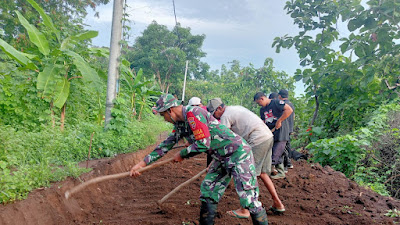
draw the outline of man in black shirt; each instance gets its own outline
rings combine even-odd
[[[282,100],[292,108],[293,112],[287,119],[289,126],[289,139],[286,144],[284,154],[283,156],[284,160],[284,164],[285,170],[286,172],[288,168],[293,168],[293,166],[290,159],[291,155],[290,135],[293,133],[294,122],[295,114],[295,108],[291,101],[288,98],[288,91],[284,89],[281,89],[278,94],[279,99]]]
[[[274,143],[272,151],[272,164],[277,168],[278,174],[270,177],[273,179],[280,179],[285,177],[283,162],[282,156],[285,149],[286,143],[289,139],[289,124],[286,119],[291,115],[293,111],[291,107],[281,100],[269,99],[263,92],[259,92],[254,96],[254,100],[260,107],[260,117],[273,132],[274,136]]]

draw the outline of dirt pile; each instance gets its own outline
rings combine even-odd
[[[92,171],[76,179],[70,178],[64,181],[55,183],[49,188],[36,190],[29,195],[28,199],[7,205],[0,205],[0,224],[174,224],[197,224],[200,206],[199,197],[199,187],[204,175],[174,195],[160,207],[155,203],[173,189],[205,168],[206,163],[205,154],[184,161],[180,163],[171,163],[144,173],[138,178],[125,178],[93,185],[78,193],[68,200],[64,198],[65,191],[84,181],[103,175],[125,172],[129,170],[132,165],[140,160],[152,150],[154,146],[148,148],[132,154],[120,155],[112,159],[106,159],[91,162]],[[392,224],[400,222],[400,218],[391,218],[383,215],[390,209],[400,209],[400,201],[381,196],[367,189],[360,187],[354,182],[349,180],[341,173],[335,171],[328,167],[324,168],[317,164],[310,164],[305,161],[294,162],[294,169],[288,170],[287,179],[274,181],[279,195],[286,207],[285,215],[274,215],[269,210],[268,217],[270,224]],[[238,208],[240,204],[232,184],[227,190],[219,205],[216,224],[252,224],[250,220],[233,218],[227,215],[226,211]],[[260,195],[263,203],[267,209],[272,202],[270,196],[265,187],[261,186]],[[171,152],[165,157],[171,157]]]

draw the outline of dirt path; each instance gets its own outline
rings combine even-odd
[[[152,150],[154,146],[149,147],[136,153],[120,155],[112,159],[100,160],[91,162],[92,172],[83,175],[78,179],[69,178],[64,181],[55,183],[49,188],[34,191],[29,195],[28,199],[7,205],[0,205],[0,224],[130,224],[198,224],[199,206],[199,189],[202,177],[195,182],[186,187],[166,201],[162,208],[157,207],[156,202],[173,189],[205,168],[206,163],[205,154],[184,161],[180,163],[172,163],[144,173],[140,178],[125,178],[94,185],[83,191],[78,193],[68,200],[64,199],[64,192],[83,181],[103,175],[124,172],[128,171],[132,165],[140,160]],[[331,169],[300,161],[294,163],[294,169],[290,170],[285,180],[274,181],[279,195],[286,207],[286,213],[282,215],[274,215],[268,211],[269,224],[392,224],[400,222],[400,218],[391,218],[383,215],[390,209],[400,209],[400,201],[378,195],[357,185],[342,174]],[[227,190],[219,206],[216,224],[252,224],[250,220],[229,217],[225,212],[239,207],[237,195],[231,185]],[[261,186],[261,200],[266,207],[270,207],[271,199],[265,187]],[[165,157],[174,155],[170,153]]]

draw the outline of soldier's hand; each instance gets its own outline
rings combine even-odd
[[[140,169],[146,166],[146,163],[143,161],[141,161],[141,162],[132,167],[130,171],[130,176],[136,177],[141,175],[141,173],[137,171]]]
[[[180,155],[180,152],[177,152],[174,156],[174,161],[176,162],[180,162],[184,160]]]

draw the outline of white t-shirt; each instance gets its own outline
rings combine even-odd
[[[226,106],[223,114],[220,119],[220,123],[226,126],[239,135],[245,139],[252,147],[260,144],[269,139],[273,137],[272,133],[265,123],[255,114],[246,108],[241,106]]]

